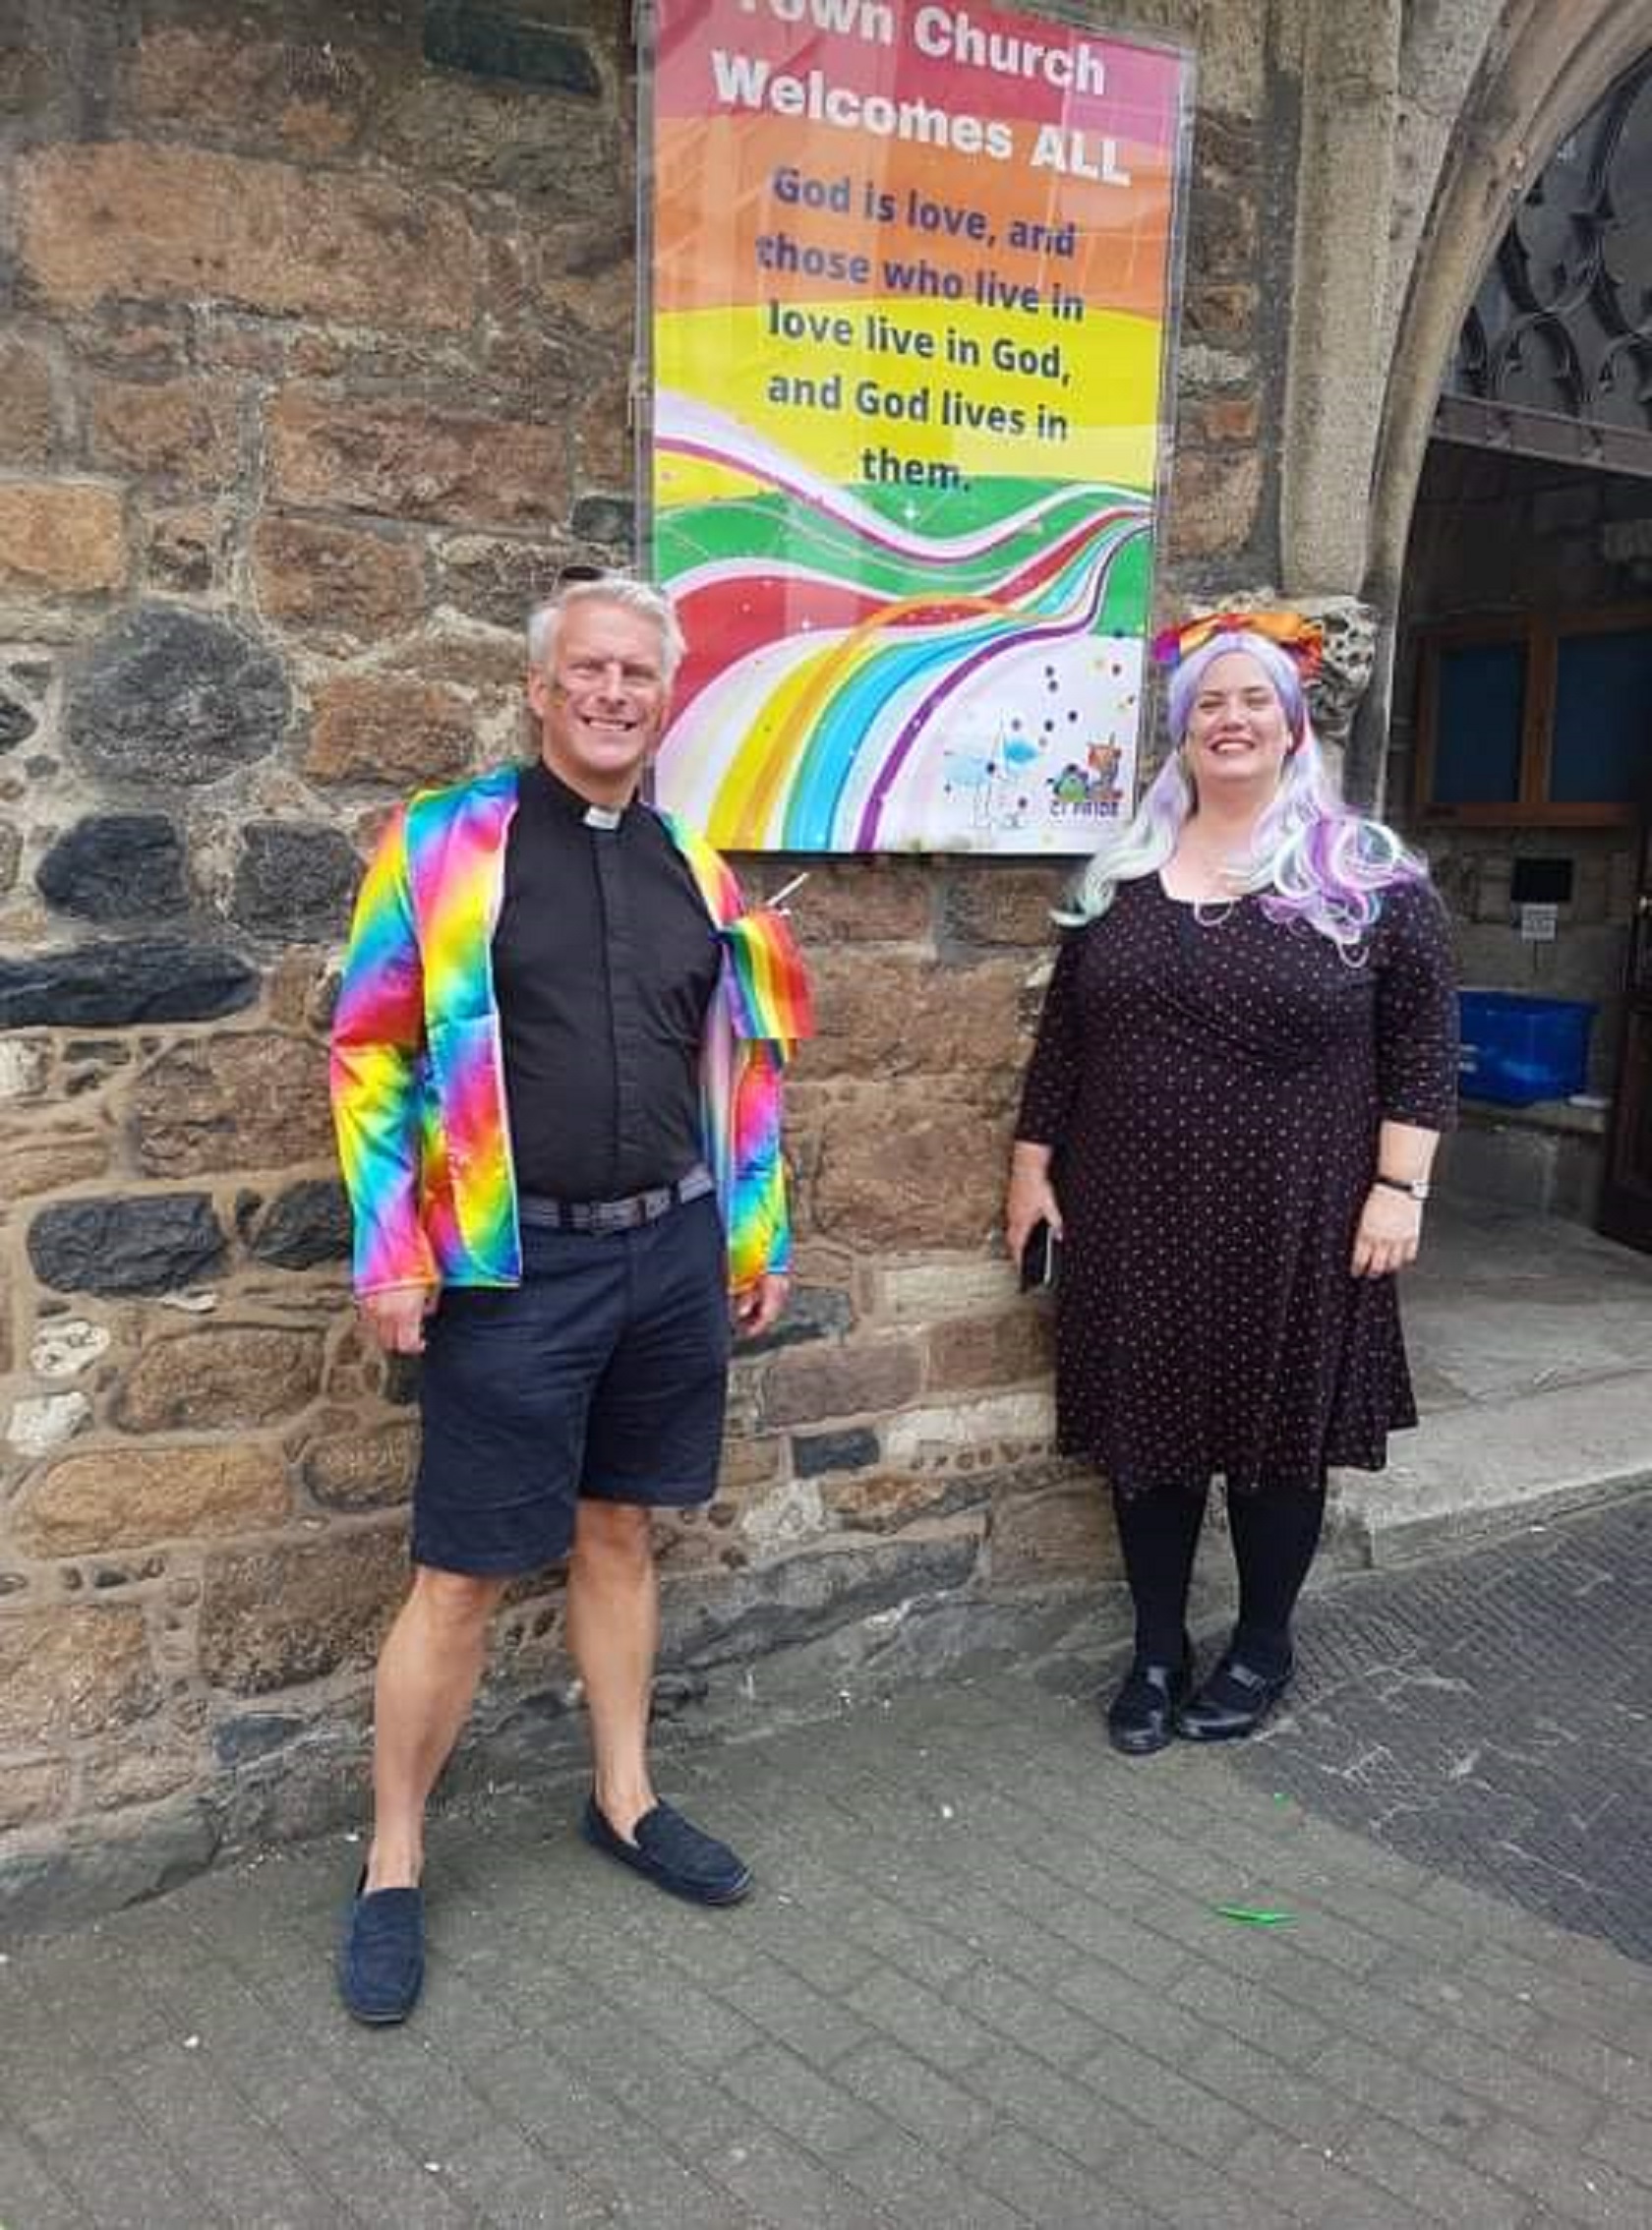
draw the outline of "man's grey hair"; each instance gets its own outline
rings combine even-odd
[[[527,624],[527,645],[530,664],[538,670],[547,671],[555,655],[563,616],[572,609],[589,604],[620,607],[651,620],[658,629],[661,640],[663,677],[669,686],[685,651],[684,637],[671,598],[655,585],[620,575],[570,581],[531,611]]]

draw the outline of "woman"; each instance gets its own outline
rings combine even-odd
[[[1392,1274],[1416,1256],[1434,1150],[1455,1108],[1455,1012],[1446,918],[1419,862],[1392,832],[1342,805],[1310,724],[1303,686],[1318,661],[1319,630],[1292,615],[1219,615],[1163,639],[1174,750],[1127,830],[1094,856],[1077,887],[1026,1083],[1006,1207],[1007,1244],[1018,1259],[1041,1217],[1062,1237],[1056,1378],[1061,1447],[1096,1461],[1110,1482],[1137,1623],[1134,1664],[1106,1714],[1111,1741],[1127,1754],[1250,1734],[1289,1685],[1292,1612],[1320,1538],[1328,1466],[1383,1467],[1387,1431],[1416,1423]],[[1197,1692],[1184,1612],[1210,1476],[1222,1473],[1239,1578],[1239,1619],[1225,1652]]]

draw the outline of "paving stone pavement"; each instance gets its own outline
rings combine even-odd
[[[1446,1868],[1577,1931],[1597,1935],[1652,1964],[1652,1496],[1562,1520],[1535,1523],[1467,1559],[1373,1575],[1310,1602],[1302,1620],[1303,1648],[1313,1670],[1298,1698],[1236,1760],[1252,1779],[1279,1788],[1423,1864]]]
[[[829,1721],[715,1747],[673,1732],[667,1783],[695,1814],[744,1844],[762,1884],[746,1907],[714,1914],[671,1904],[582,1846],[570,1787],[443,1816],[432,1839],[430,1984],[404,2030],[356,2029],[332,1998],[329,1946],[359,1851],[339,1840],[232,1866],[70,1936],[14,1944],[0,1968],[0,2222],[9,2230],[77,2225],[670,2225],[672,2230],[1220,2226],[1220,2230],[1652,2223],[1652,1968],[1606,1942],[1646,1889],[1645,1746],[1598,1709],[1604,1654],[1623,1711],[1636,1709],[1618,1589],[1646,1583],[1627,1567],[1649,1520],[1641,1504],[1426,1569],[1346,1582],[1308,1611],[1298,1699],[1264,1743],[1124,1762],[1106,1750],[1086,1669],[994,1669],[840,1705]],[[1524,1826],[1586,1787],[1593,1756],[1601,1802],[1565,1831],[1603,1896],[1574,1909],[1597,1934],[1568,1932],[1533,1908],[1541,1871],[1485,1862],[1517,1798]],[[1442,1637],[1504,1647],[1534,1646],[1553,1669],[1511,1699],[1495,1680],[1464,1680]],[[1384,1745],[1417,1801],[1346,1767],[1379,1712]],[[1512,1738],[1542,1709],[1571,1741]],[[1618,1863],[1600,1855],[1635,1817],[1640,1847]],[[1222,1915],[1222,1905],[1291,1915],[1273,1927]],[[1454,1777],[1443,1761],[1479,1741],[1481,1764]]]

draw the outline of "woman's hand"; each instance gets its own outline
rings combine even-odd
[[[1375,1278],[1392,1273],[1416,1260],[1419,1248],[1423,1203],[1387,1186],[1374,1185],[1367,1196],[1355,1236],[1351,1266],[1352,1275]]]
[[[1063,1234],[1062,1214],[1048,1174],[1052,1148],[1018,1141],[1013,1149],[1010,1176],[1005,1208],[1005,1243],[1012,1260],[1019,1263],[1032,1228],[1041,1219],[1047,1220],[1058,1239]]]

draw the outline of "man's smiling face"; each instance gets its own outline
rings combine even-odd
[[[529,671],[528,699],[540,723],[542,755],[547,766],[572,789],[598,805],[621,806],[633,796],[642,768],[653,751],[663,728],[668,699],[660,629],[645,614],[592,598],[579,601],[564,611],[547,669]]]

